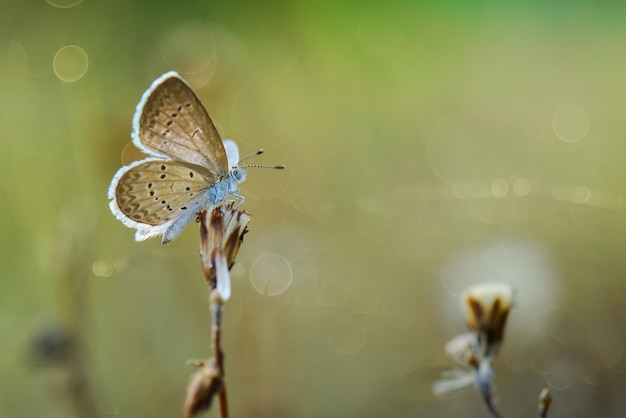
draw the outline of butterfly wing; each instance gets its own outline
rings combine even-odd
[[[239,154],[238,147],[234,140],[230,139],[226,139],[222,142],[227,156],[228,164],[229,169],[237,165],[240,159]]]
[[[109,189],[110,208],[114,215],[127,226],[137,229],[136,240],[140,241],[163,234],[163,243],[168,242],[180,234],[186,225],[195,219],[196,213],[210,204],[210,199],[207,190],[217,180],[216,175],[204,167],[180,162],[155,158],[148,158],[121,168],[115,175]]]
[[[218,133],[208,113],[194,92],[176,72],[168,72],[156,80],[144,94],[138,105],[133,120],[133,143],[144,151],[156,157],[165,157],[207,168],[219,177],[227,176],[229,168],[226,153]]]

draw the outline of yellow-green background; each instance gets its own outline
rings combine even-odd
[[[489,279],[510,282],[518,291],[502,352],[495,364],[500,409],[505,417],[532,417],[540,389],[551,386],[555,401],[549,417],[619,417],[626,411],[626,284],[624,259],[626,168],[626,9],[617,2],[385,2],[84,1],[72,7],[71,0],[1,0],[0,15],[0,417],[72,417],[62,369],[30,361],[31,344],[45,330],[64,325],[82,339],[88,387],[100,417],[179,417],[191,368],[185,360],[209,357],[209,309],[198,254],[198,232],[192,223],[177,241],[162,247],[157,239],[136,244],[133,233],[110,214],[106,194],[111,177],[120,166],[142,157],[129,143],[131,119],[142,92],[163,72],[174,68],[190,80],[224,136],[237,139],[242,155],[263,147],[267,152],[255,162],[287,164],[287,171],[250,170],[243,191],[252,220],[233,274],[233,297],[226,307],[224,342],[231,415],[235,417],[400,417],[487,416],[472,388],[440,400],[431,394],[431,383],[452,365],[443,352],[444,342],[465,329],[458,296],[466,286]],[[282,293],[269,296],[253,281],[268,270]]]

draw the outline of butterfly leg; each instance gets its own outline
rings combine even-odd
[[[243,203],[245,201],[245,197],[244,196],[240,194],[240,189],[237,189],[232,192],[231,191],[231,195],[237,199],[238,201],[237,207],[240,207]]]

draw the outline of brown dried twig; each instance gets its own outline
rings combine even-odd
[[[229,418],[228,407],[224,377],[224,352],[221,345],[221,328],[222,316],[225,302],[229,299],[231,291],[229,271],[235,263],[235,258],[245,235],[250,217],[246,212],[233,208],[232,204],[228,206],[219,206],[214,208],[208,220],[205,211],[198,214],[201,240],[200,251],[201,261],[205,279],[211,290],[209,297],[211,312],[212,345],[213,359],[206,361],[194,361],[193,364],[199,367],[189,383],[184,408],[186,418],[194,418],[211,406],[214,397],[217,396],[221,418]]]

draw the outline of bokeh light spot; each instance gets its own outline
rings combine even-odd
[[[589,188],[585,186],[580,186],[575,190],[573,198],[575,202],[581,204],[586,203],[590,200],[591,196],[591,192]]]
[[[513,192],[519,196],[525,196],[529,194],[531,189],[530,182],[525,178],[519,178],[514,181],[513,186]]]
[[[58,50],[53,59],[53,68],[56,76],[61,80],[65,82],[74,82],[80,80],[87,72],[89,61],[87,54],[83,49],[75,45],[67,45]]]
[[[558,138],[565,142],[569,142],[571,143],[580,141],[585,137],[589,129],[589,119],[587,113],[580,107],[573,105],[567,105],[558,109],[553,116],[553,129]]]
[[[215,39],[210,29],[205,25],[195,22],[191,22],[185,24],[166,33],[162,41],[162,54],[163,58],[168,65],[184,74],[190,74],[197,73],[208,67],[216,58]]]
[[[101,277],[110,277],[113,273],[114,269],[111,263],[101,260],[96,260],[92,265],[92,270],[95,275]]]
[[[287,259],[278,254],[267,253],[260,256],[255,260],[250,269],[250,280],[253,286],[259,293],[269,296],[276,296],[286,291],[292,283],[293,275],[291,265]]]
[[[491,187],[491,193],[494,198],[498,199],[503,198],[507,195],[508,191],[508,183],[503,179],[497,179],[492,182]]]
[[[70,8],[82,3],[83,0],[46,0],[47,3],[54,7],[59,8],[65,9],[66,8]]]
[[[28,54],[20,43],[12,41],[0,42],[0,83],[5,84],[14,84],[18,82],[27,74],[28,68]]]

